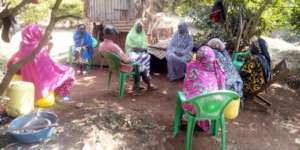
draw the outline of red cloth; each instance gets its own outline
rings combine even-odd
[[[221,19],[221,11],[219,10],[212,12],[209,17],[210,17],[211,20],[216,23],[220,21]]]

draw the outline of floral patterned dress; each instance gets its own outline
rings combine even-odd
[[[225,78],[224,71],[221,66],[219,62],[216,58],[214,52],[210,47],[204,46],[199,49],[197,53],[197,60],[187,64],[186,76],[184,81],[184,85],[183,92],[186,98],[189,99],[195,96],[210,92],[215,90],[224,89],[225,85]],[[205,131],[209,131],[209,122],[207,121],[200,121],[196,124]],[[196,112],[192,105],[188,104],[183,104],[183,109],[189,110],[193,113],[197,113]]]

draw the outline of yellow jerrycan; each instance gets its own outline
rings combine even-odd
[[[37,101],[36,105],[39,107],[45,108],[52,107],[55,103],[55,94],[52,90],[52,92],[48,92],[50,93],[46,96],[38,100]]]
[[[240,99],[235,99],[237,100],[233,100],[225,107],[224,112],[224,117],[227,119],[234,119],[238,116],[239,112],[240,104]]]
[[[18,116],[27,114],[33,111],[34,109],[34,105],[35,89],[33,83],[29,82],[19,81],[12,81],[8,89],[7,90],[7,95],[10,99],[7,104],[6,107],[6,111],[9,116],[16,117]]]

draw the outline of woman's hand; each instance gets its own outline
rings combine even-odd
[[[50,41],[49,43],[48,41],[48,51],[50,52],[53,47],[54,44]]]
[[[148,51],[146,49],[142,48],[134,48],[133,50],[137,52],[141,52]]]

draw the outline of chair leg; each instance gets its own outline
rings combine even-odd
[[[187,130],[186,132],[185,145],[186,150],[191,150],[192,144],[192,142],[193,134],[196,122],[194,117],[190,115],[188,115]]]
[[[220,120],[221,128],[222,139],[221,142],[222,140],[221,145],[221,150],[226,150],[226,134],[225,121],[223,113]]]
[[[108,87],[107,85],[109,91],[110,88],[112,76],[112,73],[113,72],[109,71],[108,80]]]
[[[219,121],[217,120],[211,120],[211,127],[210,131],[212,136],[218,137],[219,123]]]
[[[140,77],[139,66],[138,65],[134,65],[134,70],[135,74],[134,72],[135,81],[134,79],[135,83],[134,82],[135,85],[135,89],[136,87],[135,91],[138,93],[140,93]]]
[[[173,123],[173,137],[174,137],[178,134],[180,127],[180,124],[181,126],[180,121],[182,116],[183,110],[182,112],[181,102],[179,98],[177,99],[176,108],[175,115]]]
[[[121,97],[121,99],[124,95],[125,89],[126,75],[125,73],[120,72],[119,75],[119,97]]]

